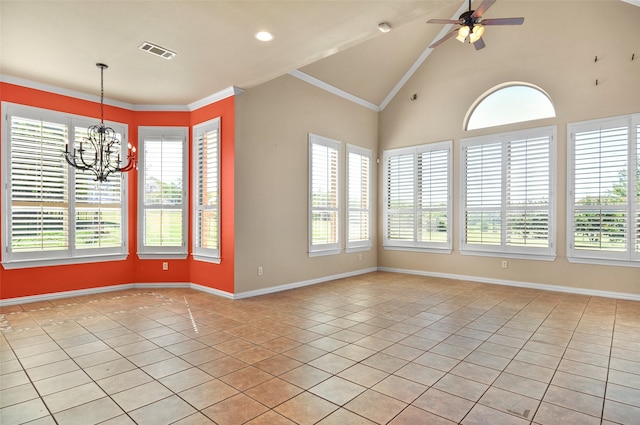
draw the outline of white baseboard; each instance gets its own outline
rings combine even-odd
[[[454,274],[384,267],[374,267],[355,271],[270,287],[257,290],[234,293],[224,291],[198,284],[186,282],[164,283],[136,283],[113,285],[109,286],[68,291],[6,299],[0,299],[0,307],[66,298],[98,294],[129,289],[160,288],[188,288],[229,299],[242,299],[289,290],[377,271],[471,281],[476,282],[550,291],[628,300],[635,301],[640,301],[640,294],[597,290],[556,285],[527,282]]]
[[[640,294],[636,294],[621,292],[607,291],[547,284],[498,279],[474,276],[443,273],[384,267],[379,267],[376,269],[380,271],[425,276],[461,280],[483,283],[526,288],[591,296],[621,299],[635,301],[640,301]]]
[[[339,279],[344,278],[351,277],[367,273],[374,272],[378,270],[375,266],[371,268],[363,269],[350,272],[313,279],[275,286],[257,290],[242,292],[234,294],[234,299],[241,299],[274,293],[307,286]]]

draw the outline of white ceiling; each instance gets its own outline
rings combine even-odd
[[[100,73],[94,63],[103,62],[110,66],[105,72],[105,98],[134,105],[187,105],[233,86],[247,89],[296,70],[374,105],[382,105],[419,59],[424,59],[427,46],[443,31],[443,26],[425,24],[431,18],[451,19],[467,7],[464,0],[303,0],[205,1],[175,0],[171,1],[67,0],[0,0],[0,77],[5,80],[20,79],[92,95],[99,95]],[[179,53],[173,60],[164,60],[139,50],[138,46],[146,40]],[[490,17],[507,17],[501,10],[501,4],[512,3],[509,12],[517,8],[513,3],[521,0],[500,0],[484,15]],[[259,30],[269,30],[276,38],[268,44],[255,40],[253,36]],[[394,29],[386,34],[379,33],[377,25],[385,20]],[[623,0],[633,4],[640,0]]]

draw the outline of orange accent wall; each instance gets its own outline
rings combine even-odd
[[[138,126],[181,126],[189,128],[189,152],[192,144],[191,126],[217,117],[221,117],[221,209],[221,238],[222,260],[220,264],[205,263],[193,260],[191,256],[184,260],[140,260],[137,256],[137,192],[138,176],[136,172],[129,173],[128,200],[129,204],[128,231],[129,254],[127,260],[119,261],[6,270],[0,267],[0,299],[4,299],[102,287],[132,283],[163,283],[190,282],[227,292],[233,292],[234,286],[233,242],[234,192],[234,98],[228,98],[194,111],[133,111],[123,108],[105,105],[104,111],[106,120],[128,124],[128,138],[130,143],[137,147]],[[98,103],[11,84],[0,82],[0,101],[8,102],[79,115],[99,118],[100,110]],[[191,252],[191,215],[192,205],[189,201],[189,255]],[[162,261],[169,261],[169,271],[162,270]],[[189,171],[189,193],[191,189],[192,172]],[[189,154],[189,170],[191,169],[191,155]],[[5,209],[0,205],[0,210],[3,215]]]

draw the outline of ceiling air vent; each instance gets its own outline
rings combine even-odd
[[[144,42],[138,47],[142,50],[154,55],[168,60],[173,58],[176,54],[176,53],[164,48],[154,44],[148,42]]]

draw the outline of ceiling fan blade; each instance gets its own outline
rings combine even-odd
[[[448,39],[452,37],[457,34],[458,30],[458,29],[455,30],[450,32],[435,42],[430,45],[429,48],[434,48],[438,46]]]
[[[494,4],[496,0],[484,0],[478,7],[474,12],[472,15],[472,18],[480,18],[486,11],[490,7]]]
[[[486,19],[481,21],[482,26],[483,25],[522,25],[524,21],[524,17],[518,17],[514,18],[502,18]]]
[[[426,23],[441,24],[455,24],[460,22],[457,20],[439,19],[431,19]]]
[[[473,44],[476,50],[479,50],[485,47],[485,44],[482,38],[480,38],[474,43]]]

